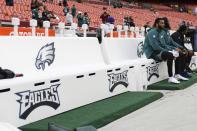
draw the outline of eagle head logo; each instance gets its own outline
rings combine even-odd
[[[35,65],[37,69],[41,69],[44,70],[45,68],[45,63],[47,63],[49,67],[53,62],[55,57],[55,56],[54,52],[55,54],[54,42],[53,42],[49,44],[47,44],[40,49],[36,58],[36,60]]]
[[[137,49],[137,54],[138,58],[141,58],[142,57],[144,53],[143,48],[144,44],[143,46],[143,41],[142,41],[138,44]]]

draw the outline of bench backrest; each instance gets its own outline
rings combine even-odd
[[[145,57],[143,51],[144,38],[104,38],[102,43],[101,45],[102,51],[104,55],[104,59],[107,64],[118,63],[125,61],[136,59],[143,58]]]
[[[0,37],[0,66],[3,68],[7,68],[19,72],[41,72],[49,70],[56,68],[62,68],[79,67],[86,66],[103,65],[105,64],[101,53],[99,44],[97,38],[92,38],[74,37],[68,38],[70,37]]]

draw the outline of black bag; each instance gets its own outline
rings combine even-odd
[[[48,131],[96,131],[98,130],[94,127],[90,125],[90,126],[79,127],[74,129],[70,129],[62,127],[58,125],[52,123],[48,123]]]
[[[0,66],[0,79],[7,79],[15,77],[15,73],[13,71],[6,69],[2,69]]]
[[[52,123],[48,123],[48,131],[73,131],[70,129],[66,128],[56,125]]]
[[[96,131],[98,130],[94,127],[90,125],[90,126],[79,127],[74,130],[76,131]]]

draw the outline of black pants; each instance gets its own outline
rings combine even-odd
[[[172,69],[173,65],[173,60],[174,58],[172,53],[164,51],[165,52],[158,51],[154,51],[156,52],[153,52],[150,58],[151,58],[157,61],[159,60],[160,61],[167,61],[168,73],[169,77],[172,77],[173,75],[173,70],[172,72],[173,67]]]
[[[185,68],[186,68],[186,64],[187,56],[183,55],[185,54],[179,53],[179,57],[176,58],[175,63],[175,74],[179,74],[183,72],[184,72]]]
[[[193,57],[188,55],[186,58],[186,62],[189,66],[190,65],[191,59]]]

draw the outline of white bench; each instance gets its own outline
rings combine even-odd
[[[1,67],[12,70],[17,73],[23,73],[25,76],[17,78],[4,80],[0,80],[0,99],[6,101],[1,101],[2,107],[1,106],[0,120],[11,123],[16,126],[20,126],[51,116],[76,108],[93,102],[119,94],[128,90],[128,88],[122,87],[120,86],[113,90],[110,87],[109,75],[112,73],[119,75],[122,70],[116,71],[105,64],[102,56],[97,38],[85,38],[41,37],[0,37],[0,43],[1,49],[0,51]],[[36,60],[37,56],[47,56],[47,59],[51,59],[50,66],[47,64],[40,66],[36,65]],[[41,101],[41,96],[33,93],[37,93],[47,92],[54,94],[49,98],[56,101],[47,102],[50,100]],[[50,57],[53,53],[53,47],[45,49],[48,51],[43,51],[46,45],[54,42],[55,56],[54,60],[50,58],[46,52],[49,52]],[[26,102],[27,106],[23,106]],[[33,106],[29,106],[31,102]],[[57,107],[49,107],[55,105]],[[39,67],[42,69],[37,69]],[[40,106],[45,105],[47,106]]]
[[[136,67],[135,71],[136,72],[131,74],[134,75],[134,76],[133,80],[137,79],[138,83],[137,81],[136,88],[139,90],[143,90],[148,85],[162,80],[167,78],[167,72],[166,63],[162,62],[163,63],[157,63],[153,60],[149,59],[146,58],[144,53],[143,50],[144,38],[104,38],[102,43],[101,46],[101,50],[102,50],[105,62],[109,65],[128,65],[133,65]],[[150,76],[152,72],[153,73],[159,74],[157,75]],[[150,69],[152,69],[156,70],[154,72]]]

